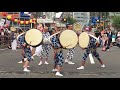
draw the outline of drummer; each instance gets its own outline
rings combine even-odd
[[[73,49],[69,49],[67,55],[66,60],[65,58],[65,63],[72,64],[76,64],[72,62],[73,57],[75,53],[75,48],[71,48]],[[72,24],[68,24],[66,25],[67,29],[72,30],[73,30],[73,25]]]
[[[64,60],[62,47],[59,40],[59,34],[54,35],[51,39],[50,39],[52,43],[52,46],[54,50],[54,58],[55,62],[54,69],[52,71],[57,73],[54,75],[60,76],[64,76],[59,72],[61,72],[62,66],[64,62],[63,60]],[[53,33],[56,33],[54,30]]]
[[[29,70],[28,69],[29,65],[28,67],[30,61],[33,60],[32,57],[32,52],[29,45],[25,42],[25,34],[21,35],[18,39],[19,42],[23,48],[24,52],[24,59],[23,63],[24,65],[23,66],[24,70],[22,71],[29,72],[31,71]]]
[[[19,45],[22,50],[21,52],[22,58],[22,60],[17,63],[23,63],[24,61],[24,49],[22,45],[22,41],[20,41],[24,39],[22,39],[23,37],[23,35],[24,33],[22,29],[19,29],[18,31],[19,35],[18,36],[20,37],[17,38],[18,42]]]
[[[42,60],[43,55],[45,55],[46,61],[45,59],[45,64],[50,64],[48,62],[49,52],[51,48],[50,44],[47,44],[43,43],[42,45],[42,49],[40,59],[40,61],[38,65],[41,65],[43,61]],[[49,31],[48,33],[48,28],[49,27],[45,26],[43,32],[43,38],[48,38],[50,35]]]
[[[82,58],[82,62],[80,67],[76,69],[84,69],[85,62],[89,54],[92,53],[92,55],[93,55],[97,58],[100,63],[102,68],[106,67],[105,66],[102,60],[97,51],[97,45],[96,44],[97,40],[95,38],[91,37],[90,38],[90,42],[87,48],[86,47],[86,52],[84,54]],[[89,34],[91,33],[91,28],[89,27],[87,27],[83,30]]]

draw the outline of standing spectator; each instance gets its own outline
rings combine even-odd
[[[4,45],[4,29],[1,29],[1,44]]]
[[[111,45],[112,39],[112,33],[111,29],[108,29],[107,34],[108,40],[108,44],[106,50],[109,51]]]
[[[120,48],[120,36],[118,36],[117,40],[116,38],[117,47]]]
[[[118,37],[120,36],[120,29],[117,34],[117,38]]]
[[[10,27],[8,27],[8,48],[11,49],[11,34]]]
[[[12,30],[11,36],[11,40],[12,50],[16,50],[17,46],[17,42],[16,38],[17,36],[16,32],[13,32]]]
[[[113,33],[112,38],[112,45],[114,46],[116,41],[116,37],[115,33]]]

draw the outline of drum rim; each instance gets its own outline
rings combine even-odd
[[[43,43],[43,35],[42,35],[42,39],[40,43],[36,45],[32,45],[28,44],[28,42],[26,40],[26,34],[29,30],[27,31],[25,33],[25,42],[29,45],[33,47],[37,47],[38,46],[42,43]],[[42,34],[42,32],[37,29],[35,29],[34,30],[36,30],[37,30]],[[33,29],[29,29],[32,31]]]
[[[73,47],[72,48],[76,47],[78,43],[79,38],[78,37],[75,31],[73,30],[66,29],[66,30],[61,31],[59,38],[60,43],[63,48],[63,44],[62,46],[60,39],[61,33],[67,30],[74,32],[76,34],[78,41],[77,39],[77,44]],[[70,48],[64,48],[67,49],[72,49]]]
[[[82,33],[86,33],[88,35],[89,39],[88,38],[88,43],[87,47],[83,47],[86,48],[87,48],[89,44],[90,40],[90,38],[87,32],[83,32],[78,36],[78,40],[79,38]],[[80,42],[78,43],[79,45],[79,47],[84,48],[80,46]]]

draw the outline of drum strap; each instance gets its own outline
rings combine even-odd
[[[97,40],[98,44],[99,42],[99,38],[98,38],[93,35],[89,34],[87,34]]]
[[[22,33],[17,36],[17,41],[19,37],[25,33]]]

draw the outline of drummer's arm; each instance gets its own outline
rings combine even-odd
[[[23,43],[22,46],[25,47],[26,45],[26,43]]]

